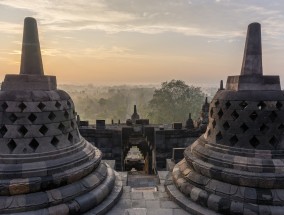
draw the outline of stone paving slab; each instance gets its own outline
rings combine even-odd
[[[108,215],[192,215],[189,213],[182,209],[179,205],[172,201],[167,193],[163,184],[157,184],[157,191],[136,191],[130,186],[123,186],[123,193],[120,199],[116,205],[106,214]],[[165,181],[166,177],[166,173],[164,171],[160,174],[162,178],[161,182]],[[127,175],[123,171],[123,175],[121,178],[127,179]]]
[[[158,176],[148,175],[133,175],[129,174],[127,178],[127,185],[133,187],[133,188],[146,187],[154,187],[158,185],[159,184],[159,180]]]
[[[128,209],[125,211],[125,215],[147,215],[147,210],[144,208],[131,208],[133,209]]]
[[[174,215],[173,213],[173,209],[169,209],[155,208],[155,209],[147,211],[147,215]]]

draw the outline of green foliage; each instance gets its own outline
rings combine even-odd
[[[164,123],[181,122],[185,122],[187,118],[189,112],[191,112],[193,118],[197,118],[199,113],[200,113],[201,107],[204,101],[205,96],[200,87],[188,86],[183,81],[179,80],[173,80],[169,82],[163,82],[160,89],[156,89],[153,96],[152,100],[150,100],[148,108],[149,108],[148,114],[149,118],[152,123]]]
[[[113,118],[115,124],[119,119],[123,122],[130,118],[133,112],[133,105],[136,104],[140,118],[149,118],[151,123],[171,123],[175,121],[179,121],[184,122],[187,118],[190,111],[193,117],[197,118],[201,110],[201,107],[204,101],[204,95],[199,87],[188,86],[183,81],[175,80],[171,81],[162,83],[161,88],[156,90],[154,86],[91,86],[93,85],[86,86],[64,85],[59,87],[67,91],[70,95],[75,103],[76,111],[80,116],[81,120],[88,120],[91,124],[95,123],[96,119],[105,119],[106,123],[110,123]]]
[[[105,119],[107,123],[111,123],[112,118],[116,124],[119,119],[123,123],[127,119],[131,118],[133,111],[133,107],[136,103],[140,117],[145,118],[147,114],[147,104],[151,99],[153,95],[155,88],[150,86],[149,87],[145,86],[141,87],[137,86],[109,86],[103,87],[81,86],[69,86],[64,85],[62,88],[68,92],[72,98],[75,105],[76,111],[80,116],[81,120],[88,120],[92,125],[98,119]]]

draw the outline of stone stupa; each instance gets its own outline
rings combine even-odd
[[[55,76],[48,76],[44,75],[37,29],[36,19],[29,17],[25,19],[20,74],[18,75],[6,75],[0,91],[0,172],[0,214],[51,214],[58,214],[62,215],[73,214],[83,214],[87,212],[91,214],[104,214],[116,201],[122,192],[122,184],[118,174],[102,161],[102,152],[88,142],[80,135],[76,121],[76,116],[73,101],[67,93],[57,89]]]
[[[135,104],[134,107],[134,111],[131,117],[132,124],[133,122],[135,125],[137,119],[138,121],[140,118],[139,114],[137,112],[137,108]]]
[[[175,166],[172,173],[172,182],[166,188],[175,200],[187,210],[194,214],[257,215],[284,215],[284,209],[284,95],[281,89],[279,76],[264,76],[262,68],[261,31],[259,23],[253,23],[248,26],[247,36],[241,73],[239,76],[228,76],[226,89],[220,89],[211,102],[209,110],[209,122],[206,133],[184,151],[184,159]]]

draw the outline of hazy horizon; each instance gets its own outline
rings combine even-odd
[[[140,84],[157,84],[174,79],[180,79],[189,84],[209,84],[216,87],[221,79],[225,82],[228,75],[236,75],[240,73],[247,26],[250,22],[260,22],[262,26],[263,68],[266,75],[282,75],[284,48],[284,2],[280,0],[276,1],[260,0],[157,0],[153,1],[123,0],[119,1],[111,0],[79,0],[75,2],[66,0],[59,1],[11,0],[0,0],[0,28],[1,32],[0,47],[0,79],[3,80],[5,74],[18,74],[20,61],[23,21],[25,17],[31,16],[37,19],[43,59],[45,74],[57,76],[57,80],[59,84],[71,83],[103,85]]]

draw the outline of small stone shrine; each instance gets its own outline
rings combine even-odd
[[[261,30],[259,23],[252,23],[248,27],[244,56],[240,76],[228,76],[226,88],[218,91],[211,102],[209,110],[209,124],[205,133],[189,147],[184,151],[184,159],[174,167],[172,175],[173,184],[168,184],[167,189],[174,199],[187,210],[195,214],[256,215],[254,214],[280,215],[284,214],[284,116],[284,95],[281,89],[279,76],[264,76],[262,70]]]
[[[186,126],[184,126],[188,129],[194,129],[194,123],[191,117],[191,113],[189,113],[189,116],[186,122]]]
[[[134,111],[131,117],[132,124],[133,122],[135,125],[137,119],[138,121],[140,118],[139,114],[137,112],[137,108],[135,104],[134,107]]]
[[[200,115],[200,116],[197,122],[197,126],[203,134],[205,132],[208,124],[209,118],[208,116],[209,112],[209,106],[208,99],[206,96],[204,104],[202,105],[202,109]]]
[[[44,75],[37,29],[36,20],[29,17],[25,19],[20,74],[18,75],[6,75],[0,91],[0,148],[0,214],[25,214],[32,215],[43,214],[47,215],[58,214],[62,215],[73,214],[82,214],[86,212],[90,214],[104,214],[114,204],[121,193],[122,187],[121,181],[117,174],[106,164],[101,162],[102,152],[93,146],[80,135],[76,121],[76,116],[73,101],[66,92],[57,89],[55,76],[48,76]]]

